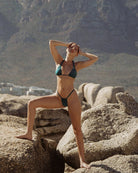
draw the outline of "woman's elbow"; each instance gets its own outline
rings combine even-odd
[[[49,45],[53,44],[53,40],[49,40]]]
[[[92,61],[94,62],[98,61],[98,56],[94,56]]]
[[[97,62],[99,58],[98,57],[97,55],[95,58]]]
[[[99,57],[95,56],[92,61],[92,64],[96,62],[97,60],[98,62],[98,58]]]

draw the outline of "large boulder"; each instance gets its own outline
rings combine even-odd
[[[136,116],[137,118],[138,116],[138,104],[135,100],[133,96],[132,96],[127,93],[117,93],[116,96],[118,102],[120,106],[120,109],[126,113],[132,115]]]
[[[82,83],[78,88],[78,96],[79,96],[81,103],[84,99],[84,88],[87,83]]]
[[[119,109],[119,104],[107,104],[105,105],[101,105],[90,109],[82,113],[82,129],[84,136],[84,142],[86,154],[86,161],[89,163],[93,161],[102,160],[107,158],[116,154],[134,154],[138,153],[138,119],[131,115],[129,115]],[[73,131],[72,126],[70,126],[66,133],[60,141],[57,147],[57,149],[63,156],[68,164],[75,168],[79,167],[78,149],[77,148],[75,138]]]
[[[15,138],[15,136],[19,135],[25,132],[26,128],[26,119],[18,117],[16,117],[8,115],[2,115],[1,113],[0,118],[0,137],[1,135],[0,144],[0,172],[3,173],[7,172],[10,173],[29,173],[27,172],[34,173],[40,173],[44,172],[51,173],[63,173],[64,171],[64,161],[60,158],[56,152],[56,143],[52,140],[47,140],[46,138],[42,138],[35,132],[33,132],[33,137],[34,135],[33,141],[26,140],[20,139]]]
[[[39,135],[48,137],[48,138],[56,140],[58,142],[59,140],[63,135],[66,131],[70,124],[71,124],[69,116],[67,109],[47,109],[39,108],[37,109],[36,110],[36,114],[35,119],[34,128],[39,134]],[[13,115],[19,117],[27,117],[27,103],[31,100],[39,97],[35,96],[16,96],[5,94],[1,94],[0,97],[0,114]]]
[[[71,172],[75,171],[75,169],[66,164],[65,165],[64,173],[73,173]]]
[[[12,115],[20,117],[27,117],[27,104],[30,99],[33,99],[37,97],[33,96],[15,96],[7,94],[0,94],[0,114]]]
[[[78,89],[77,93],[81,102],[82,108],[81,106],[82,111],[84,111],[92,107],[91,106],[88,102],[87,103],[84,97],[84,88],[86,84],[87,86],[87,83],[84,83],[80,85]]]
[[[80,85],[78,89],[78,94],[82,104],[83,111],[90,108],[91,106],[92,107],[97,106],[102,104],[103,105],[107,104],[108,103],[117,103],[116,94],[122,92],[124,92],[124,88],[120,86],[109,86],[103,87],[99,84],[91,83],[84,83]],[[89,105],[87,106],[85,105]],[[89,106],[90,105],[90,107]]]
[[[71,124],[68,111],[65,109],[46,109],[38,108],[37,111],[35,119],[35,130],[42,136],[46,136],[46,137],[54,140],[58,142],[59,140],[64,134],[70,125]]]
[[[101,85],[99,84],[89,83],[85,85],[84,88],[84,97],[87,103],[88,102],[91,106],[92,107],[94,105],[95,101],[97,95],[99,90],[101,89]]]
[[[137,173],[138,171],[138,155],[127,155],[129,156],[123,155],[117,155],[110,157],[104,160],[93,162],[89,165],[91,166],[90,169],[81,168],[76,170],[76,171],[72,172],[75,173]]]
[[[100,89],[96,97],[95,101],[94,106],[100,105],[100,104],[104,105],[108,103],[117,103],[116,96],[116,94],[120,92],[124,92],[124,88],[119,86],[114,86],[116,87],[110,86],[106,86],[108,87],[104,87]]]

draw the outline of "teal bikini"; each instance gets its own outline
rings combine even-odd
[[[65,60],[63,60],[60,64],[56,70],[55,74],[58,76],[62,76],[60,75],[65,76],[69,76],[73,78],[76,78],[77,74],[77,72],[75,68],[75,64],[74,61],[72,61],[73,65],[73,67],[70,73],[68,74],[62,74],[62,69],[61,68]],[[73,89],[66,98],[63,98],[58,92],[56,93],[60,96],[62,103],[62,104],[64,107],[68,106],[67,100],[72,93],[73,93],[74,89]]]
[[[62,74],[62,72],[61,68],[65,60],[63,60],[60,64],[56,70],[55,74],[59,76],[61,75],[65,76],[69,76],[73,78],[76,78],[77,74],[77,72],[75,68],[75,64],[73,60],[72,62],[73,64],[73,68],[69,74]]]

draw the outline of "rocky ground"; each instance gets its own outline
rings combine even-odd
[[[79,163],[77,147],[67,108],[63,109],[56,109],[50,110],[39,108],[36,115],[33,134],[33,141],[23,140],[17,139],[15,136],[19,135],[25,132],[27,122],[26,118],[27,108],[27,104],[30,99],[36,98],[39,96],[14,96],[6,94],[1,94],[0,97],[0,143],[0,172],[3,173],[7,172],[10,173],[54,173],[92,173],[138,173],[138,104],[133,97],[124,91],[123,87],[100,87],[100,85],[90,83],[86,83],[81,85],[77,91],[82,104],[82,129],[84,137],[85,154],[86,160],[90,165],[90,169],[79,168]]]

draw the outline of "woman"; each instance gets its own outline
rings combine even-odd
[[[35,115],[36,113],[36,108],[40,107],[47,108],[62,108],[68,105],[68,109],[75,136],[76,136],[76,140],[78,148],[79,154],[80,163],[80,167],[88,168],[88,166],[85,162],[83,137],[81,129],[81,104],[73,85],[76,75],[79,70],[89,66],[95,62],[98,58],[97,56],[89,53],[82,52],[79,47],[76,43],[65,43],[60,41],[50,40],[49,43],[51,53],[54,59],[56,65],[57,85],[57,92],[54,94],[49,96],[45,96],[37,99],[31,100],[28,105],[27,131],[26,134],[17,137],[19,138],[32,140],[32,133]],[[63,46],[67,48],[66,51],[66,56],[65,61],[63,58],[59,53],[57,49],[55,48],[58,46]],[[88,60],[75,62],[73,61],[75,57],[79,56],[78,55],[84,56],[88,58]]]

